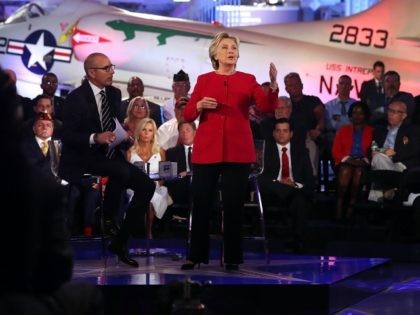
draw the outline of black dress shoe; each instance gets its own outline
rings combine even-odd
[[[235,271],[239,270],[239,265],[237,264],[225,264],[225,270],[228,271]]]
[[[198,270],[200,267],[200,263],[190,262],[192,261],[187,261],[187,262],[181,265],[181,270],[191,270],[195,268],[195,266],[198,266]]]
[[[127,251],[126,247],[122,245],[115,241],[111,241],[109,245],[108,246],[108,250],[119,258],[119,260],[128,265],[134,267],[139,267],[139,265],[137,261],[129,257]]]
[[[109,219],[106,219],[104,222],[104,233],[105,235],[116,236],[118,233],[120,229],[119,225],[113,220]]]

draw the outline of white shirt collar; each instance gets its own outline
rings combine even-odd
[[[96,96],[103,90],[105,90],[105,88],[103,89],[101,89],[89,81],[88,81],[90,85],[95,96]]]
[[[46,141],[47,141],[47,142],[51,140],[51,137],[47,138],[46,140],[42,140],[42,139],[36,136],[35,137],[35,138],[39,146],[41,147],[43,142]]]
[[[290,155],[289,151],[290,153],[290,143],[289,141],[286,145],[282,145],[278,143],[276,143],[276,144],[278,148],[279,152],[282,152],[282,148],[285,147],[287,148],[287,151]]]

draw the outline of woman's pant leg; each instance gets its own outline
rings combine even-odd
[[[193,171],[192,187],[193,197],[192,221],[191,232],[191,240],[188,260],[195,262],[201,262],[208,263],[209,257],[209,235],[210,217],[219,175],[219,164],[193,164]]]
[[[243,262],[243,250],[242,227],[242,221],[244,205],[248,183],[248,178],[250,170],[250,165],[247,163],[224,163],[222,167],[222,195],[224,231],[223,235],[224,239],[224,259],[226,263],[239,264]]]

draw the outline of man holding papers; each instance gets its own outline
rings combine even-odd
[[[60,167],[60,175],[71,183],[77,183],[85,173],[109,178],[104,192],[103,209],[105,217],[105,232],[114,236],[108,248],[113,253],[117,255],[122,262],[134,267],[138,266],[137,261],[128,257],[127,244],[129,237],[140,229],[145,229],[141,223],[154,192],[155,186],[152,180],[138,168],[124,160],[115,159],[113,153],[115,144],[121,141],[121,135],[118,131],[116,119],[121,99],[121,91],[112,86],[113,75],[115,66],[111,63],[108,57],[101,53],[91,53],[84,62],[85,78],[81,85],[69,94],[63,107],[63,129],[62,138],[63,146]],[[134,194],[120,228],[116,220],[120,205],[122,194],[128,188],[132,189]]]

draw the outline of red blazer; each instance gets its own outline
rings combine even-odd
[[[339,128],[335,136],[332,148],[332,156],[334,160],[336,165],[339,164],[344,157],[350,155],[351,150],[353,141],[353,125],[349,124],[350,125],[345,125]],[[371,126],[365,126],[363,130],[362,139],[362,150],[364,155],[370,159],[369,152],[370,147],[373,139],[373,134],[374,128]]]
[[[206,109],[201,112],[200,121],[194,141],[194,148],[191,162],[205,164],[223,162],[241,162],[245,163],[254,162],[256,158],[254,150],[253,138],[250,126],[249,115],[249,107],[253,104],[253,100],[261,111],[267,112],[274,111],[278,94],[278,89],[275,93],[270,90],[269,95],[265,94],[253,75],[241,72],[236,72],[231,75],[220,75],[214,72],[210,72],[199,76],[190,99],[183,112],[184,118],[188,121],[194,121],[199,115],[196,105],[203,97],[214,97],[218,102],[218,107],[213,110]]]

